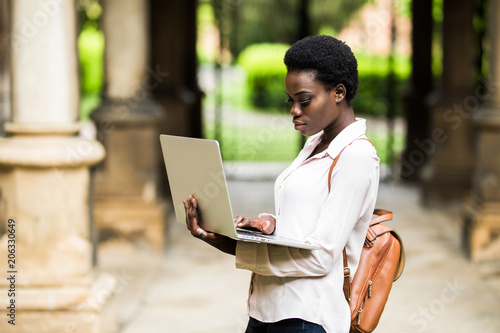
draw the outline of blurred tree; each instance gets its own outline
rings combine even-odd
[[[99,27],[99,22],[102,12],[101,0],[76,0],[76,7],[80,14],[80,18],[79,22],[81,27],[84,27],[90,25],[94,26]]]
[[[231,28],[229,32],[230,50],[235,59],[247,45],[266,42],[292,44],[298,39],[311,34],[317,34],[321,31],[340,31],[354,13],[370,0],[331,1],[327,0],[277,0],[273,1],[259,0],[248,1],[236,0],[216,0],[219,5],[225,8],[231,22]]]
[[[311,27],[312,33],[316,33],[321,29],[326,27],[332,29],[335,31],[340,31],[347,22],[351,19],[352,15],[358,11],[365,4],[373,1],[369,0],[359,0],[339,1],[317,0],[311,0],[311,17],[314,18],[311,22],[312,26]]]
[[[482,82],[482,81],[487,75],[487,63],[488,61],[485,50],[485,43],[487,27],[488,18],[487,16],[488,0],[475,0],[475,10],[473,22],[474,29],[476,36],[476,40],[477,44],[475,62],[475,75],[476,85]]]
[[[81,96],[80,105],[80,112],[82,119],[87,119],[90,112],[100,104],[100,94],[103,84],[104,69],[103,65],[104,43],[104,35],[100,27],[100,19],[102,12],[101,0],[76,0],[76,8],[79,13],[79,25],[78,50],[80,65]]]

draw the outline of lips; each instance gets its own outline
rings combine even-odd
[[[302,122],[294,120],[293,122],[295,126],[295,129],[298,130],[302,129],[306,124]]]

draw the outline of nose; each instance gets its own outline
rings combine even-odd
[[[295,117],[298,116],[302,115],[302,112],[300,108],[300,104],[298,103],[293,103],[291,107],[290,114]]]

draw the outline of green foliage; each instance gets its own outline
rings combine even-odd
[[[238,6],[228,7],[224,8],[226,13],[230,15],[230,21],[231,27],[228,31],[229,45],[231,53],[237,58],[240,52],[249,45],[263,43],[283,43],[290,44],[297,39],[298,29],[298,0],[253,0],[251,1],[239,1]]]
[[[352,104],[356,114],[383,117],[387,112],[387,76],[375,74],[369,74],[367,75],[363,75],[360,79],[360,86],[357,94]],[[396,115],[402,115],[402,106],[400,100],[400,94],[395,95],[396,109]],[[396,90],[401,90],[404,86],[404,82],[401,77],[395,76]]]
[[[393,161],[389,161],[390,156],[389,151],[389,137],[388,133],[384,132],[375,131],[368,128],[366,134],[368,138],[373,144],[377,151],[377,154],[380,159],[380,163],[384,165],[388,165],[395,162]],[[405,146],[405,137],[404,133],[399,132],[395,132],[394,139],[391,150],[392,150],[392,158],[399,156],[403,150]]]
[[[320,0],[310,1],[310,17],[314,19],[311,20],[311,33],[316,34],[327,26],[335,31],[341,31],[344,26],[358,10],[362,8],[370,0],[356,0],[342,1]]]
[[[285,92],[284,84],[286,73],[286,68],[283,63],[283,57],[289,45],[279,44],[256,44],[248,47],[240,54],[237,63],[244,68],[247,74],[246,86],[238,88],[233,84],[225,90],[225,99],[231,104],[232,94],[241,91],[238,95],[239,104],[232,106],[244,107],[251,106],[257,109],[280,109],[284,108]],[[353,106],[357,114],[382,117],[387,114],[389,64],[388,57],[357,54],[360,86],[356,97],[353,101]],[[402,93],[406,86],[411,70],[409,57],[394,57],[394,93],[392,97],[395,103],[396,115],[402,115]],[[248,103],[240,103],[244,97],[249,98]]]
[[[198,32],[202,31],[216,25],[214,9],[213,6],[207,3],[200,3],[197,10],[197,26]]]
[[[289,128],[278,127],[270,121],[268,126],[261,126],[247,122],[238,124],[225,121],[221,126],[222,137],[220,138],[222,156],[225,161],[291,161],[295,158],[302,147],[299,132],[294,130],[291,124]],[[388,157],[388,136],[386,132],[375,131],[368,128],[367,136],[376,148],[382,164],[389,164]],[[405,138],[404,133],[396,132],[393,145],[393,156],[398,156],[404,148],[405,142]],[[204,124],[204,137],[211,139],[215,139],[214,126],[206,122]],[[257,117],[259,113],[252,111],[248,111]],[[239,112],[232,109],[230,112]]]
[[[410,20],[412,16],[411,9],[411,4],[412,0],[400,0],[396,1],[394,6],[395,10],[397,16],[402,17],[410,18]]]
[[[89,119],[90,113],[100,105],[101,101],[101,97],[99,92],[94,92],[96,93],[90,93],[84,94],[81,96],[80,103],[80,118],[81,120],[85,120]]]
[[[198,36],[202,36],[204,31],[211,31],[212,29],[216,29],[216,23],[214,9],[210,4],[206,3],[202,3],[198,6],[197,13],[197,32]],[[204,47],[200,45],[200,41],[198,41],[197,50],[198,63],[203,64],[210,64],[215,63],[217,55],[217,49],[218,45],[214,45],[211,47]]]
[[[373,74],[386,75],[389,70],[389,62],[387,56],[375,56],[369,54],[357,53],[355,54],[358,64],[358,71],[360,74],[360,76],[366,74]],[[396,55],[394,58],[394,70],[396,74],[403,76],[408,76],[411,72],[411,65],[410,60],[408,57]]]
[[[286,68],[283,62],[284,55],[290,46],[285,44],[270,44],[265,43],[251,45],[242,51],[236,63],[245,69],[247,76],[247,83],[251,102],[256,108],[277,107],[282,106],[285,99],[285,87],[284,85],[286,73]]]
[[[223,11],[232,26],[228,29],[229,45],[232,54],[237,57],[242,50],[248,45],[262,43],[279,43],[292,44],[300,37],[299,32],[301,12],[300,0],[276,0],[272,1],[262,0],[243,1],[239,0],[221,1],[230,5],[222,6]],[[329,0],[309,0],[310,34],[317,34],[321,28],[326,26],[336,31],[340,31],[354,13],[358,11],[368,0],[333,1]]]
[[[432,6],[433,28],[433,44],[432,54],[433,52],[432,61],[432,70],[433,76],[438,84],[439,80],[440,81],[442,73],[442,36],[443,12],[443,5],[444,0],[433,0]]]
[[[352,103],[356,114],[376,116],[383,116],[387,114],[389,67],[389,62],[387,57],[363,55],[357,55],[359,76],[360,76],[360,85],[357,94]],[[394,95],[391,96],[395,103],[396,115],[402,115],[402,93],[406,86],[411,69],[409,59],[405,57],[394,57]]]
[[[81,89],[82,93],[81,108],[81,114],[83,119],[87,118],[92,109],[98,106],[100,101],[99,94],[102,88],[103,82],[103,64],[104,42],[104,37],[102,31],[98,29],[96,25],[89,22],[89,24],[85,24],[78,38],[78,49],[80,61],[81,75]]]
[[[433,1],[432,10],[432,14],[434,22],[432,23],[437,24],[442,24],[443,18],[443,0],[435,0]]]
[[[244,117],[245,121],[231,121],[230,113],[252,114],[256,117],[269,117],[273,119],[271,115],[259,113],[261,109],[242,103],[245,95],[252,95],[248,85],[239,71],[235,71],[241,78],[226,79],[222,88],[225,107],[225,113],[221,127],[222,136],[220,136],[222,153],[225,160],[254,161],[289,161],[294,159],[300,147],[299,132],[294,131],[292,126],[283,128],[276,126],[269,120],[269,126],[263,126],[248,120],[252,117]],[[353,102],[356,115],[363,117],[375,116],[381,117],[387,114],[387,79],[389,70],[387,57],[377,57],[369,55],[357,54],[361,83],[358,95]],[[410,72],[410,63],[408,57],[395,57],[394,62],[394,72],[396,80],[395,98],[398,115],[402,114],[401,96]],[[372,131],[368,136],[376,147],[382,164],[388,164],[388,138],[386,133]],[[402,150],[404,146],[404,134],[396,133],[393,148],[393,156],[397,156]],[[252,60],[262,59],[257,56],[253,56],[246,60],[257,73],[265,75],[267,63],[263,66]],[[288,111],[284,102],[284,77],[282,87],[277,93],[279,97],[277,101],[278,106],[274,109],[281,111],[286,115]],[[205,122],[204,127],[205,137],[214,138],[214,124]],[[208,105],[213,105],[213,94],[209,94],[204,102]],[[276,72],[275,66],[269,66],[271,72]],[[276,60],[276,66],[281,65],[283,60]],[[285,53],[282,49],[280,57]],[[228,66],[225,71],[232,70]]]
[[[222,136],[220,139],[222,157],[226,161],[292,161],[297,155],[300,149],[299,133],[293,129],[292,125],[288,128],[278,128],[274,126],[265,127],[254,124],[232,124],[225,121],[222,125]],[[211,139],[215,139],[214,128],[205,123],[204,129],[205,137]]]
[[[81,68],[81,84],[83,93],[92,93],[100,91],[102,87],[103,75],[103,63],[104,41],[104,37],[102,32],[92,25],[86,25],[83,29],[78,39],[78,46]]]

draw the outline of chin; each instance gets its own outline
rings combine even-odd
[[[307,137],[309,137],[317,134],[322,131],[320,130],[318,131],[307,131],[301,132],[301,134]]]

